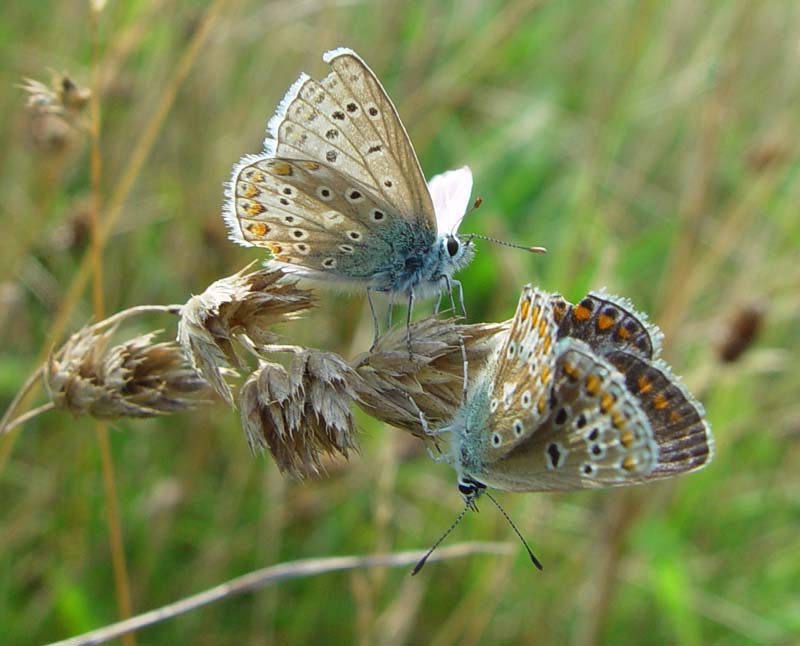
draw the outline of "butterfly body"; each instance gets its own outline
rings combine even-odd
[[[638,484],[701,468],[710,461],[713,441],[701,407],[657,357],[660,333],[625,301],[602,293],[592,293],[574,307],[560,297],[526,287],[507,336],[450,424],[443,429],[451,434],[449,461],[458,473],[459,488],[469,504],[486,486],[508,491],[563,491]]]
[[[333,71],[320,82],[303,75],[292,85],[269,123],[263,154],[244,157],[234,168],[224,215],[233,241],[243,245],[268,248],[273,256],[270,262],[298,275],[342,287],[405,295],[410,299],[438,294],[453,284],[452,275],[472,259],[472,242],[459,240],[456,229],[468,205],[472,184],[471,173],[467,167],[425,181],[415,153],[397,112],[377,78],[353,51],[339,48],[323,56]]]

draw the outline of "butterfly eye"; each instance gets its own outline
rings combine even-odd
[[[474,485],[462,483],[458,483],[458,490],[462,495],[469,496],[475,493],[476,489]]]
[[[458,253],[460,246],[459,242],[454,236],[450,236],[447,238],[446,247],[447,251],[450,257],[454,257]]]

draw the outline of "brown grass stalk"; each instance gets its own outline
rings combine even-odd
[[[101,56],[99,30],[103,4],[92,4],[89,13],[91,49],[91,83],[92,91],[89,99],[91,152],[90,157],[90,252],[92,268],[92,296],[94,316],[100,321],[103,317],[105,308],[103,282],[103,245],[101,239],[102,171],[101,134],[102,128],[99,81]],[[108,428],[103,421],[97,420],[94,426],[101,459],[106,516],[109,530],[109,539],[116,599],[120,618],[127,619],[132,613],[131,587],[124,548],[124,542]],[[124,646],[135,646],[136,641],[133,635],[124,635],[123,641]]]
[[[284,563],[254,571],[182,600],[85,634],[51,644],[51,646],[84,646],[101,643],[142,628],[159,623],[224,599],[258,590],[281,581],[316,576],[332,572],[370,568],[401,567],[414,566],[425,551],[405,551],[383,555],[349,556],[306,559]],[[440,549],[430,556],[429,562],[449,560],[478,554],[507,555],[514,554],[515,546],[509,543],[493,542],[465,542]]]

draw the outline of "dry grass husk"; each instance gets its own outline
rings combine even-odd
[[[319,474],[323,469],[321,458],[325,454],[337,454],[347,457],[349,451],[355,448],[355,425],[350,406],[356,395],[355,385],[359,380],[358,374],[339,356],[329,352],[303,351],[295,356],[288,370],[280,364],[262,361],[258,370],[252,373],[240,390],[239,403],[242,425],[249,444],[254,451],[268,449],[282,472],[302,477],[310,473]]]
[[[421,412],[429,425],[434,426],[452,418],[463,399],[464,367],[461,340],[468,360],[468,379],[471,384],[485,365],[486,360],[508,327],[508,322],[459,325],[452,320],[443,320],[432,317],[411,324],[410,355],[405,326],[396,328],[380,338],[372,350],[356,358],[353,365],[361,379],[357,383],[359,404],[369,415],[424,439],[425,434],[420,417]]]
[[[311,292],[297,287],[295,280],[287,278],[281,270],[263,269],[248,273],[249,266],[239,272],[211,284],[202,294],[192,297],[181,309],[178,330],[178,341],[191,359],[192,364],[226,402],[233,407],[233,393],[224,378],[223,369],[228,367],[243,368],[236,346],[260,357],[264,355],[266,346],[276,341],[278,337],[270,329],[273,325],[297,318],[300,313],[312,307],[313,303]]]
[[[52,402],[56,407],[67,409],[77,415],[85,414],[102,419],[114,419],[124,417],[150,417],[170,414],[193,408],[213,401],[214,395],[208,384],[189,364],[178,345],[172,342],[153,343],[158,331],[144,334],[114,346],[109,346],[118,326],[101,324],[85,327],[71,336],[62,348],[50,356],[44,369],[44,380]]]

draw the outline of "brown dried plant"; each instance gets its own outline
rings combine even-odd
[[[289,278],[280,270],[262,269],[249,273],[250,265],[234,275],[214,282],[202,294],[192,297],[181,309],[178,330],[178,341],[185,350],[197,370],[229,405],[233,406],[233,394],[221,370],[230,367],[243,369],[244,365],[237,354],[237,345],[260,357],[266,353],[267,347],[279,338],[270,329],[272,325],[294,319],[313,305],[312,292],[296,287],[296,281]]]
[[[72,336],[63,347],[49,357],[44,372],[44,380],[53,405],[79,415],[87,414],[97,418],[112,419],[123,417],[151,417],[183,411],[211,401],[215,397],[208,385],[189,364],[178,345],[173,342],[153,343],[158,331],[140,335],[118,345],[109,346],[118,326],[102,324],[84,327]]]
[[[19,87],[27,93],[26,110],[28,121],[28,128],[34,147],[43,152],[57,152],[66,148],[73,141],[76,133],[87,129],[85,113],[91,95],[91,91],[76,84],[68,75],[51,72],[51,81],[50,85],[26,77]]]
[[[308,350],[296,354],[288,370],[279,364],[262,361],[258,370],[250,375],[239,394],[239,405],[243,429],[253,451],[268,449],[282,472],[302,477],[310,472],[318,475],[323,469],[321,458],[324,454],[338,454],[347,457],[349,451],[356,448],[354,436],[355,424],[350,407],[356,396],[356,386],[361,379],[355,371],[337,354]]]
[[[238,394],[241,424],[253,451],[269,450],[281,471],[299,477],[324,472],[323,457],[346,456],[356,448],[356,427],[351,407],[354,402],[371,416],[427,440],[423,422],[434,427],[451,418],[463,400],[465,381],[473,382],[508,328],[508,323],[457,324],[455,320],[430,317],[412,324],[408,330],[403,325],[382,336],[371,350],[350,363],[334,353],[276,344],[277,336],[270,327],[294,319],[313,306],[311,292],[297,287],[296,281],[279,270],[267,269],[249,271],[252,265],[231,276],[215,282],[182,306],[142,306],[124,311],[74,334],[46,363],[42,372],[52,402],[39,410],[57,407],[100,418],[146,417],[177,412],[209,401],[215,393],[234,408],[234,394],[225,378],[250,369],[240,355],[241,349],[257,357],[258,368],[248,375]],[[178,343],[154,343],[155,333],[141,335],[118,345],[110,346],[121,320],[143,311],[161,311],[179,315]],[[272,354],[293,352],[287,368],[270,360]],[[6,429],[39,413],[32,411],[11,422]]]
[[[435,425],[451,418],[463,399],[464,375],[464,352],[468,363],[468,382],[472,383],[483,368],[487,358],[498,342],[498,337],[508,329],[508,322],[459,325],[452,320],[443,320],[431,317],[410,325],[410,353],[405,327],[397,328],[380,338],[372,350],[357,357],[353,364],[361,379],[357,384],[359,406],[373,417],[423,438],[425,434],[420,416],[420,412],[428,424]]]

